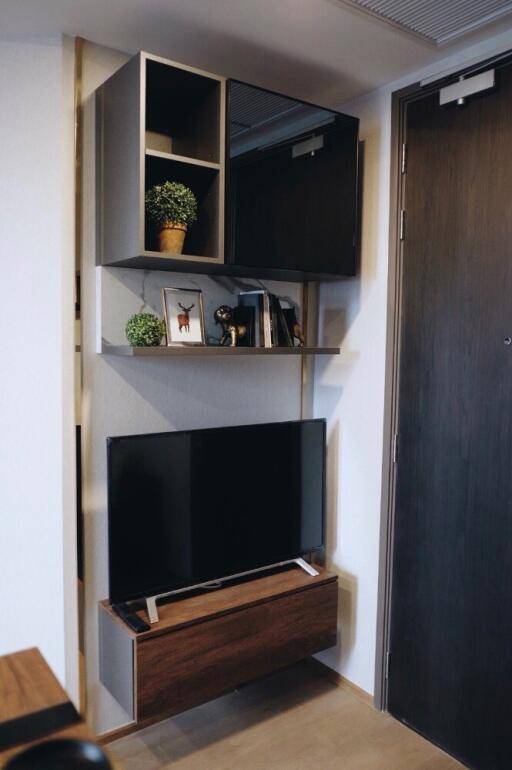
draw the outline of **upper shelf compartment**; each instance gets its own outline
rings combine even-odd
[[[140,259],[151,267],[153,260],[158,260],[159,268],[187,271],[192,264],[200,271],[222,266],[224,259],[224,228],[225,82],[222,78],[142,52],[125,64],[97,92],[97,133],[100,156],[99,190],[97,219],[98,225],[99,262],[104,265],[140,267]],[[187,230],[182,253],[159,252],[156,227],[146,217],[144,194],[154,186],[166,182],[183,183],[194,193],[198,206],[198,219]]]
[[[146,58],[145,97],[146,110],[145,121],[145,148],[149,151],[157,151],[187,158],[219,164],[220,160],[221,82],[211,78],[155,60]]]
[[[219,258],[219,219],[220,197],[219,170],[210,164],[188,162],[182,158],[175,160],[161,154],[146,153],[145,166],[145,190],[149,190],[155,185],[160,185],[168,180],[183,184],[193,191],[196,197],[198,209],[198,219],[187,233],[184,246],[185,255],[212,259]],[[145,251],[159,254],[155,230],[151,223],[146,221],[145,226]]]

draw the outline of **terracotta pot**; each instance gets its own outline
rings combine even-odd
[[[160,252],[168,252],[178,254],[182,253],[184,241],[187,229],[187,225],[170,222],[168,222],[161,226],[158,232],[159,248]]]

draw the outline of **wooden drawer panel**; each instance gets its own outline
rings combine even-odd
[[[222,616],[214,619],[139,642],[136,655],[137,722],[171,715],[192,707],[248,681],[290,664],[336,643],[337,613],[337,583],[332,582]]]

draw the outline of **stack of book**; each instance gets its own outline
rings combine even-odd
[[[294,347],[294,326],[297,322],[294,308],[283,308],[277,296],[263,289],[256,290],[240,292],[238,299],[238,306],[235,310],[234,319],[236,323],[244,325],[248,331],[245,336],[238,344],[255,347]]]

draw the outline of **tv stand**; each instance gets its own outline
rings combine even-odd
[[[136,724],[142,726],[176,714],[229,691],[247,682],[289,665],[335,644],[337,637],[337,611],[338,595],[337,576],[315,566],[316,575],[307,574],[301,563],[294,568],[272,574],[262,573],[243,581],[224,586],[218,590],[185,595],[180,601],[159,605],[159,619],[148,630],[136,633],[116,614],[107,600],[99,604],[100,679]],[[146,609],[139,609],[138,618],[149,621]]]
[[[283,561],[262,567],[227,576],[219,579],[216,579],[152,596],[145,598],[146,608],[150,624],[154,624],[159,622],[159,618],[157,604],[158,600],[200,589],[218,588],[233,580],[293,564],[297,565],[311,576],[317,576],[319,573],[317,569],[300,557],[294,559]]]

